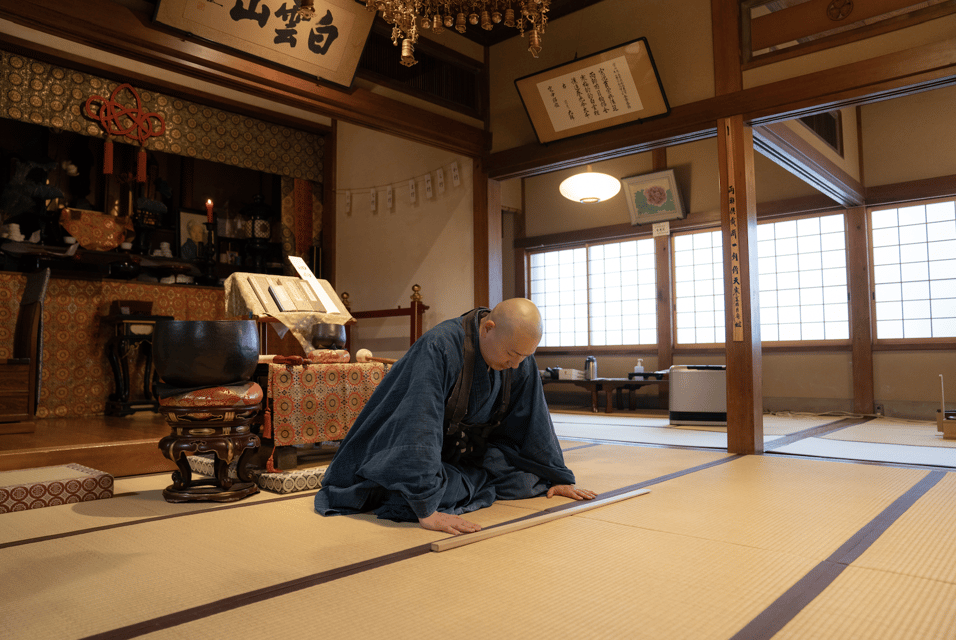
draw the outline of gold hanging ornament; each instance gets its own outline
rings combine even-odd
[[[393,44],[401,47],[401,64],[410,67],[417,63],[414,57],[414,44],[418,41],[418,29],[441,33],[444,28],[454,28],[460,33],[465,33],[468,23],[488,31],[503,21],[504,27],[517,28],[523,37],[527,31],[529,35],[529,51],[536,59],[541,49],[550,0],[366,0],[366,8],[373,12],[380,12],[384,20],[393,26],[392,35]],[[313,0],[299,0],[299,15],[307,21],[314,15]]]

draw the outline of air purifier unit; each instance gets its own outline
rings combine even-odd
[[[726,392],[726,365],[674,365],[669,368],[669,420],[672,425],[700,425],[715,426],[727,424]]]

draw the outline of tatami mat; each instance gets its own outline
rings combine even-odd
[[[879,538],[853,565],[855,567],[908,575],[944,583],[956,584],[956,496],[956,474],[948,473]],[[956,638],[956,632],[949,637]],[[956,621],[956,613],[951,616]]]
[[[648,444],[726,449],[727,443],[726,433],[679,429],[666,426],[642,426],[630,424],[593,424],[566,422],[554,420],[554,428],[559,437]]]
[[[841,417],[794,414],[787,414],[783,415],[763,415],[763,427],[765,436],[785,436],[836,422],[842,419]],[[678,428],[726,433],[726,426],[673,425]]]
[[[780,453],[805,456],[890,463],[947,467],[956,469],[956,450],[951,448],[920,446],[911,446],[866,442],[855,442],[816,437],[805,439],[774,449],[774,453]]]
[[[551,412],[557,434],[562,437],[648,444],[727,449],[726,426],[688,425],[670,425],[669,420],[665,418],[628,414],[590,414]],[[840,421],[842,417],[795,414],[767,415],[763,416],[764,442]]]
[[[325,519],[315,514],[311,495],[296,499],[263,502],[246,508],[211,510],[180,518],[154,520],[131,526],[94,531],[86,534],[0,550],[0,566],[7,579],[15,575],[14,590],[5,594],[0,609],[0,636],[39,638],[80,637],[127,625],[353,563],[362,562],[444,537],[416,526],[401,525],[364,516]],[[501,519],[522,515],[522,511],[495,506]],[[475,519],[485,526],[491,514],[487,511]],[[63,607],[64,603],[75,603],[75,607]],[[22,616],[25,609],[34,615]]]
[[[507,637],[731,638],[931,472],[915,469],[774,456],[730,456],[726,452],[567,442],[565,457],[580,485],[604,493],[636,485],[648,485],[648,494],[436,555],[426,547],[446,534],[363,516],[322,518],[313,512],[312,495],[261,496],[224,508],[166,504],[159,492],[169,482],[168,475],[119,480],[111,511],[89,512],[95,503],[47,508],[50,529],[74,534],[39,540],[33,512],[3,514],[0,524],[9,541],[21,534],[25,544],[0,544],[0,569],[9,587],[0,601],[0,638],[75,638],[99,633],[124,637],[201,638],[235,637],[436,638],[456,634]],[[956,546],[946,534],[956,527],[956,476],[934,471],[943,479],[910,507],[842,576],[812,602],[822,613],[799,612],[785,631],[795,638],[910,637],[856,633],[869,627],[866,607],[886,590],[912,589],[937,604],[952,617]],[[466,516],[486,528],[570,501],[544,498],[500,503]],[[911,624],[945,630],[937,611],[920,612],[922,602],[902,592],[897,601],[912,603],[901,613]],[[829,621],[834,611],[861,618],[845,627]],[[839,592],[850,578],[863,593]]]
[[[331,638],[445,638],[452,636],[535,639],[576,638],[626,638],[633,639],[692,638],[696,640],[724,639],[766,606],[779,593],[811,567],[813,562],[793,555],[634,528],[584,518],[574,517],[439,554],[431,554],[228,612],[145,637],[152,638],[214,637],[224,628],[240,628],[277,637],[305,637],[315,634]]]
[[[171,484],[171,473],[144,476],[114,478],[114,498],[18,512],[15,518],[0,518],[0,546],[14,541],[61,534],[78,530],[115,525],[144,519],[173,516],[219,508],[224,505],[205,503],[172,504],[165,501],[161,496],[162,489]],[[243,504],[279,498],[279,494],[260,492],[235,504]]]
[[[937,429],[937,423],[928,421],[922,422],[902,421],[885,418],[880,418],[857,425],[823,436],[828,439],[914,446],[922,446],[948,448],[956,448],[956,440],[946,440]]]
[[[273,632],[295,638],[320,622],[309,604],[319,602],[337,614],[321,628],[333,637],[367,638],[404,637],[439,638],[450,631],[427,621],[455,620],[456,627],[474,635],[531,638],[578,637],[677,638],[729,638],[926,474],[920,471],[811,461],[740,458],[654,486],[647,495],[448,552],[427,555],[189,623],[149,637],[207,637],[218,629],[246,625]],[[365,615],[368,601],[377,603],[375,616]]]
[[[804,608],[790,623],[774,636],[774,640],[948,640],[956,637],[956,584],[885,572],[860,569],[851,566],[838,576],[832,585]]]
[[[699,471],[651,488],[649,495],[585,514],[581,517],[613,520],[619,523],[652,528],[681,535],[788,552],[821,560],[827,557],[848,538],[925,475],[926,471],[759,456],[744,456],[727,463]]]

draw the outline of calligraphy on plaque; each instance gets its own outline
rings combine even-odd
[[[743,317],[741,295],[740,268],[740,249],[738,229],[738,216],[736,208],[736,199],[735,186],[731,183],[728,187],[729,216],[730,274],[732,289],[733,341],[743,341]]]
[[[515,80],[515,84],[539,141],[544,143],[610,127],[667,115],[670,109],[646,39],[641,39]]]
[[[299,3],[295,0],[158,0],[154,21],[234,49],[242,54],[262,59],[339,85],[350,86],[372,25],[374,14],[352,0],[314,0],[315,13],[310,21],[303,20],[298,12]]]

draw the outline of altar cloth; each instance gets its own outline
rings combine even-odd
[[[275,446],[282,446],[342,440],[386,373],[386,365],[376,362],[363,363],[308,363],[300,365],[269,364],[268,398],[272,413],[271,422]]]

